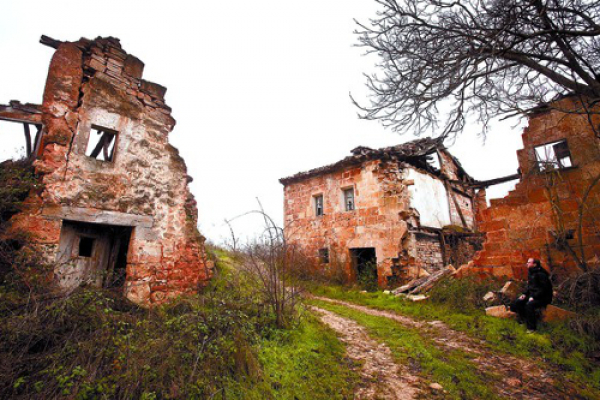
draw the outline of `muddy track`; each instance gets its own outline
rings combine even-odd
[[[383,344],[377,342],[369,337],[365,329],[352,320],[340,316],[332,312],[314,306],[310,308],[319,314],[322,321],[336,332],[342,341],[346,344],[347,356],[354,361],[359,361],[362,365],[360,372],[361,382],[354,394],[354,399],[361,399],[370,400],[375,399],[408,400],[416,399],[419,392],[418,386],[420,381],[419,377],[410,374],[407,368],[394,362],[389,348]]]
[[[529,361],[505,354],[499,355],[488,347],[483,341],[472,338],[463,333],[451,329],[441,321],[423,322],[392,312],[378,310],[343,301],[315,296],[310,296],[315,299],[344,306],[366,314],[391,319],[409,328],[418,329],[422,336],[430,340],[442,350],[461,350],[474,356],[471,361],[482,373],[500,376],[501,380],[495,380],[494,386],[498,395],[512,399],[582,399],[575,391],[556,387],[555,382],[561,380],[560,372],[552,369],[543,369],[538,366],[543,362]]]

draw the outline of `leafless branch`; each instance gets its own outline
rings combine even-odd
[[[417,134],[436,128],[442,136],[453,136],[462,131],[467,122],[466,115],[475,115],[486,131],[489,119],[506,114],[522,113],[541,104],[549,104],[559,96],[576,95],[586,103],[579,111],[582,115],[594,112],[592,105],[600,100],[600,3],[583,0],[502,0],[490,2],[475,0],[375,0],[382,8],[369,23],[358,23],[358,45],[379,57],[379,73],[365,78],[371,94],[369,105],[352,98],[364,119],[378,120],[398,133],[413,129]],[[438,111],[450,105],[450,112],[444,115]]]

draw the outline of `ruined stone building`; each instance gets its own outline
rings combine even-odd
[[[366,276],[370,265],[376,265],[377,280],[380,287],[420,274],[423,270],[432,272],[451,262],[443,228],[451,227],[455,231],[468,232],[474,229],[475,200],[474,180],[464,171],[459,162],[445,149],[440,139],[426,138],[379,150],[361,147],[352,150],[352,155],[336,163],[281,179],[284,189],[284,219],[286,239],[320,261],[321,268],[339,267],[352,280]]]
[[[525,260],[530,257],[541,258],[544,264],[550,266],[554,275],[567,275],[579,265],[596,266],[600,263],[600,163],[600,143],[592,126],[599,126],[600,119],[598,115],[593,115],[590,121],[578,102],[571,97],[563,99],[549,106],[540,106],[530,112],[528,126],[522,134],[523,148],[517,152],[521,177],[514,190],[502,199],[492,200],[489,208],[480,210],[478,217],[480,230],[485,233],[486,238],[482,251],[477,254],[466,273],[484,273],[526,278]]]
[[[187,176],[185,163],[175,148],[168,143],[168,135],[176,123],[164,99],[166,88],[142,79],[143,62],[123,50],[117,38],[81,39],[75,42],[64,42],[42,37],[42,43],[56,49],[51,61],[41,106],[14,102],[0,107],[0,119],[24,124],[30,137],[37,131],[35,138],[28,142],[28,154],[40,179],[38,191],[30,194],[23,211],[11,219],[12,229],[31,233],[35,247],[50,261],[55,262],[54,279],[65,290],[73,289],[83,283],[100,287],[122,287],[127,298],[142,304],[159,303],[172,296],[197,290],[212,274],[204,256],[203,239],[196,229],[197,215],[196,203],[188,188],[191,178]]]

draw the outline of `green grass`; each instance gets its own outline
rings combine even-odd
[[[471,361],[472,355],[460,350],[443,351],[439,349],[429,340],[422,336],[417,329],[408,328],[387,318],[369,315],[346,307],[312,299],[313,304],[355,321],[366,328],[370,336],[376,340],[384,343],[388,346],[397,362],[410,367],[412,372],[423,377],[427,380],[440,383],[448,393],[445,398],[460,399],[498,399],[490,387],[492,382],[497,382],[500,378],[491,374],[483,375]]]
[[[548,361],[564,372],[566,378],[582,388],[582,394],[592,398],[600,398],[600,367],[589,356],[600,349],[599,343],[589,336],[580,334],[570,329],[567,323],[541,324],[538,333],[527,336],[525,327],[516,323],[516,321],[485,316],[483,308],[466,307],[429,302],[416,303],[381,292],[369,293],[337,286],[315,286],[310,289],[314,294],[350,302],[382,310],[389,310],[421,320],[439,320],[444,322],[450,327],[486,341],[491,349],[519,357],[530,358],[534,357]]]
[[[226,398],[245,399],[280,399],[284,400],[305,399],[350,399],[354,388],[359,379],[350,361],[344,358],[345,348],[332,331],[325,327],[313,317],[308,315],[296,330],[275,331],[271,337],[261,342],[258,358],[262,367],[262,377],[259,383],[251,385],[246,382],[236,383],[232,382],[228,385]]]

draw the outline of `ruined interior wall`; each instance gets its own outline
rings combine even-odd
[[[409,187],[410,199],[410,206],[418,211],[420,218],[420,225],[430,227],[439,228],[451,224],[448,194],[442,181],[424,172],[418,171],[413,168],[407,168],[405,171],[406,180],[412,183]]]
[[[491,200],[491,206],[478,213],[480,230],[487,235],[483,250],[475,257],[473,264],[480,271],[486,271],[498,275],[505,275],[526,278],[525,261],[530,257],[540,258],[553,267],[553,272],[558,274],[567,273],[575,267],[575,263],[565,250],[557,247],[554,232],[560,236],[569,231],[573,233],[573,239],[565,239],[569,246],[580,256],[582,249],[579,245],[578,224],[579,206],[586,191],[600,174],[600,149],[599,144],[585,116],[552,110],[532,117],[522,136],[524,148],[518,151],[518,156],[522,179],[504,199]],[[590,192],[584,208],[582,234],[584,257],[588,263],[597,264],[600,256],[600,192],[597,184]],[[555,172],[537,172],[533,147],[566,138],[570,150],[573,167]],[[574,103],[567,98],[556,105],[561,108],[573,107]]]
[[[406,235],[408,227],[406,222],[398,216],[401,211],[408,212],[408,192],[402,181],[402,174],[396,163],[383,163],[379,161],[368,161],[361,166],[349,167],[336,172],[313,177],[285,185],[284,215],[286,236],[289,242],[300,246],[309,255],[316,256],[319,248],[330,248],[331,263],[339,261],[351,279],[355,278],[348,252],[348,248],[371,247],[375,248],[378,262],[378,279],[381,286],[385,285],[387,276],[391,274],[392,259],[397,258],[402,240]],[[345,211],[342,194],[342,190],[349,187],[354,187],[356,210]],[[324,195],[324,216],[315,216],[314,196],[319,194]]]
[[[441,246],[439,235],[437,234],[425,232],[420,232],[415,234],[416,244],[414,262],[413,266],[424,270],[430,273],[438,270],[444,267],[444,262],[442,244]]]
[[[475,228],[475,216],[472,198],[473,198],[473,194],[468,194],[459,190],[451,189],[457,203],[451,198],[449,199],[450,211],[450,217],[451,225],[458,226],[472,230]],[[464,227],[460,213],[465,221],[467,227]],[[458,203],[458,209],[456,206]]]
[[[15,225],[33,233],[49,258],[55,256],[59,240],[62,219],[82,220],[82,214],[104,212],[109,224],[134,226],[127,259],[126,295],[138,303],[160,302],[171,296],[193,291],[209,278],[211,271],[204,261],[203,239],[196,230],[197,212],[195,202],[189,190],[185,164],[174,147],[168,144],[168,135],[175,123],[170,109],[164,102],[165,88],[142,79],[143,62],[123,51],[117,39],[107,38],[90,42],[84,39],[74,43],[64,43],[59,46],[51,62],[42,106],[44,129],[41,157],[35,162],[36,171],[42,176],[43,189],[29,199],[27,210],[15,219]],[[118,131],[113,162],[98,161],[84,155],[92,124]],[[137,224],[130,215],[150,218],[150,224]]]

